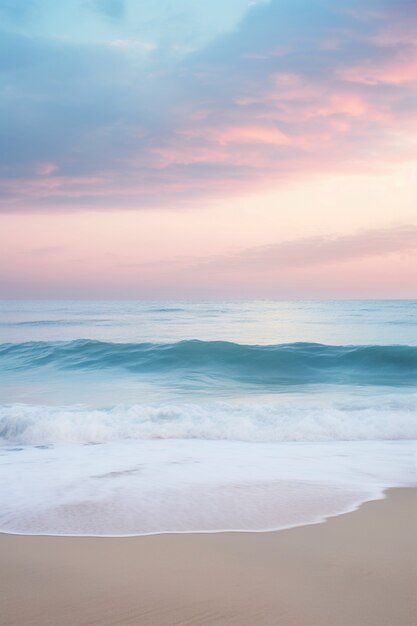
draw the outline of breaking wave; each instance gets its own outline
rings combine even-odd
[[[0,405],[0,442],[10,444],[35,445],[61,443],[99,443],[122,440],[179,439],[221,440],[259,442],[383,440],[408,440],[417,439],[417,394],[407,394],[403,397],[380,397],[377,404],[374,399],[360,400],[347,399],[343,402],[306,405],[280,402],[236,403],[215,402],[204,404],[173,404],[117,406],[96,409],[80,405],[58,407],[18,404]]]

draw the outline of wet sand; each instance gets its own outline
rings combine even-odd
[[[325,523],[276,532],[167,535],[124,538],[43,537],[0,535],[0,626],[43,626],[138,625],[161,626],[183,625],[284,626],[417,626],[417,489],[397,489],[388,491],[386,499],[365,504],[357,511],[330,519]]]

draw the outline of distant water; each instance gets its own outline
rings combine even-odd
[[[389,486],[417,484],[416,472],[417,426],[417,301],[366,301],[84,302],[3,302],[0,306],[0,494],[0,530],[12,532],[66,534],[136,534],[167,531],[262,530],[314,522],[353,508],[367,499],[376,498]]]

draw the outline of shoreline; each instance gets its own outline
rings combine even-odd
[[[196,536],[203,535],[232,534],[230,535],[238,534],[248,535],[255,534],[274,534],[280,532],[311,526],[323,524],[332,519],[357,511],[366,504],[386,499],[388,492],[394,489],[412,489],[417,487],[411,486],[403,486],[399,487],[375,488],[374,495],[369,494],[361,500],[358,499],[355,503],[347,505],[345,509],[323,515],[314,520],[295,523],[280,527],[246,529],[232,528],[209,529],[197,530],[166,530],[146,532],[141,532],[129,534],[116,534],[60,533],[46,532],[42,533],[30,532],[11,531],[0,529],[0,538],[3,536],[16,536],[40,538],[52,538],[56,539],[60,538],[73,539],[135,539],[166,536],[180,536],[189,535]],[[297,481],[285,481],[289,484]]]
[[[384,498],[367,502],[354,511],[334,516],[322,522],[277,531],[237,532],[168,533],[128,537],[78,537],[0,534],[0,586],[3,590],[1,626],[86,626],[90,624],[117,626],[136,624],[152,626],[199,624],[246,626],[277,624],[284,626],[414,626],[417,609],[417,488],[396,488],[387,490]]]
[[[415,462],[416,440],[375,441],[255,443],[236,441],[176,440],[156,440],[143,442],[121,441],[99,446],[64,445],[43,449],[27,446],[18,451],[5,449],[1,459],[0,488],[4,504],[0,511],[0,529],[6,532],[43,536],[136,537],[168,532],[235,531],[273,531],[296,527],[353,510],[360,503],[380,496],[384,487],[416,485]]]

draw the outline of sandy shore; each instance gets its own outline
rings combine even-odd
[[[157,625],[166,625],[307,626],[417,626],[417,489],[396,489],[388,492],[386,499],[365,504],[358,511],[334,518],[322,524],[269,533],[228,533],[197,535],[169,535],[129,538],[65,538],[0,535],[0,626]]]

